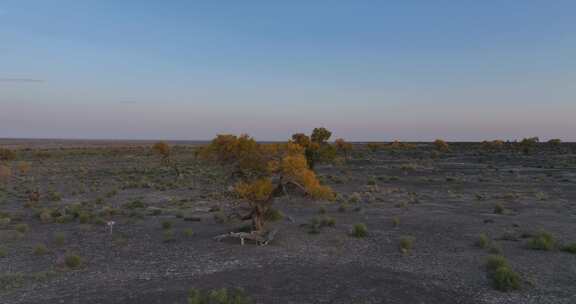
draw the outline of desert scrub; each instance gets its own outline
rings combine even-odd
[[[506,292],[514,290],[518,290],[520,287],[520,277],[518,274],[508,267],[501,267],[496,269],[496,271],[490,275],[492,279],[492,281],[494,288],[500,291]]]
[[[66,238],[66,234],[62,232],[55,232],[53,235],[53,241],[55,245],[59,246],[63,246],[65,242]]]
[[[7,256],[8,255],[7,250],[5,247],[1,247],[0,245],[0,258],[3,258]]]
[[[491,242],[487,235],[485,233],[481,233],[476,243],[477,246],[484,249],[488,247],[489,246]]]
[[[48,254],[48,249],[45,244],[38,244],[34,247],[33,251],[34,255],[38,256],[45,255],[47,252]]]
[[[366,225],[362,223],[357,223],[359,224],[355,224],[352,229],[351,235],[357,238],[363,238],[367,236],[368,234],[368,230]]]
[[[567,252],[572,254],[576,254],[576,243],[573,243],[566,245],[561,248],[562,251]]]
[[[272,208],[271,208],[267,210],[264,216],[266,220],[266,221],[273,222],[281,220],[284,218],[284,214],[280,211],[276,209]]]
[[[188,237],[192,237],[194,235],[194,231],[190,228],[186,228],[188,229],[185,229],[182,231],[184,236]]]
[[[505,209],[504,208],[501,204],[497,203],[494,207],[494,213],[497,214],[503,214]]]
[[[504,256],[498,255],[492,255],[487,258],[486,264],[486,269],[489,277],[492,281],[492,284],[495,289],[506,292],[509,291],[516,290],[520,288],[520,276],[515,272],[510,267],[508,262]]]
[[[172,221],[168,220],[163,220],[161,223],[162,229],[166,230],[171,229],[173,225]]]
[[[338,212],[339,212],[343,213],[347,211],[350,207],[348,203],[344,202],[345,203],[341,203],[338,208]]]
[[[52,271],[41,271],[27,274],[21,273],[4,273],[0,274],[0,293],[16,289],[23,287],[28,283],[33,283],[44,282],[58,275],[57,273]]]
[[[79,255],[75,254],[67,254],[65,257],[64,262],[66,266],[67,267],[71,269],[76,269],[80,267],[82,263],[82,259]]]
[[[556,242],[553,236],[549,233],[544,231],[539,231],[528,243],[528,248],[535,250],[539,250],[550,251],[554,249],[555,247]]]
[[[403,254],[408,254],[412,252],[414,242],[414,238],[410,236],[403,236],[400,240],[399,246],[400,250]]]
[[[243,289],[239,288],[234,288],[229,291],[228,289],[224,288],[220,289],[208,290],[206,291],[193,288],[188,291],[188,304],[251,304],[255,302],[247,295]]]
[[[393,227],[398,227],[400,224],[400,218],[396,216],[392,218],[392,223]]]
[[[22,223],[20,224],[19,224],[15,226],[15,230],[23,234],[29,231],[30,230],[28,225],[23,223]]]
[[[167,229],[163,231],[163,242],[166,243],[170,242],[175,241],[175,234],[173,230],[171,229]]]

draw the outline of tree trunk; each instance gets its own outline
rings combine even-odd
[[[252,227],[253,231],[262,231],[264,227],[265,221],[265,215],[264,208],[261,207],[263,206],[255,206],[253,211],[252,214]]]

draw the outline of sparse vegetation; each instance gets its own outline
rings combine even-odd
[[[80,267],[82,263],[82,259],[79,255],[75,254],[67,254],[65,257],[65,264],[68,268],[72,269],[76,269]]]
[[[226,288],[210,290],[201,290],[194,288],[189,290],[188,295],[188,304],[249,304],[254,303],[252,299],[247,295],[243,289],[238,288],[234,288],[230,290],[226,289]]]
[[[357,238],[363,238],[367,236],[368,234],[368,229],[366,225],[362,223],[358,223],[353,226],[352,232],[351,235]]]
[[[528,246],[530,249],[537,250],[549,251],[553,250],[556,246],[556,241],[553,236],[549,233],[545,231],[540,231],[528,242]]]
[[[500,291],[506,292],[520,289],[520,276],[515,272],[511,268],[506,258],[500,255],[493,255],[489,256],[486,262],[486,267],[489,277],[492,281],[494,288]]]
[[[399,245],[400,251],[404,254],[410,254],[413,248],[414,240],[414,238],[410,236],[405,236],[401,237]]]

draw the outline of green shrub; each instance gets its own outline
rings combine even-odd
[[[229,291],[228,289],[224,288],[204,291],[193,288],[189,290],[188,295],[188,304],[251,304],[255,302],[247,295],[243,289],[238,288],[234,288]]]
[[[91,213],[83,212],[79,214],[78,218],[80,223],[85,224],[89,223],[92,217]]]
[[[545,231],[542,231],[538,233],[528,242],[528,247],[531,249],[536,250],[552,251],[555,247],[556,242],[553,236]]]
[[[193,230],[190,228],[186,228],[188,229],[184,229],[183,232],[184,236],[188,237],[192,237],[194,234]]]
[[[504,256],[500,255],[491,255],[487,258],[486,263],[486,267],[487,271],[492,272],[496,271],[498,268],[503,267],[509,267],[508,262]]]
[[[6,257],[8,253],[7,254],[7,249],[4,247],[0,247],[0,258],[2,258]]]
[[[477,242],[477,246],[484,249],[485,248],[487,248],[490,244],[491,242],[487,235],[485,233],[481,233]]]
[[[398,227],[400,224],[400,218],[396,216],[392,218],[392,224],[394,227]]]
[[[175,240],[175,236],[174,231],[170,229],[167,229],[163,231],[163,242],[168,243],[166,242],[171,242]]]
[[[66,238],[66,234],[62,232],[56,232],[55,234],[54,232],[53,238],[54,244],[58,246],[63,246],[65,242]]]
[[[350,207],[348,203],[342,203],[339,205],[338,212],[339,212],[343,213],[347,211],[349,208]]]
[[[501,204],[497,203],[494,208],[494,213],[497,214],[503,214],[504,212],[504,208]]]
[[[28,225],[23,223],[19,224],[15,226],[16,231],[20,232],[21,233],[25,233],[29,231],[30,230]]]
[[[494,288],[500,291],[506,292],[514,290],[518,290],[520,287],[520,276],[507,266],[503,266],[496,269],[494,273],[490,274]]]
[[[163,220],[161,223],[162,229],[163,229],[167,230],[172,228],[173,224],[170,220]]]
[[[368,230],[366,225],[362,223],[358,223],[353,226],[352,232],[351,235],[357,238],[363,238],[367,236],[368,234]]]
[[[401,238],[400,241],[399,248],[400,246],[400,251],[405,254],[409,254],[412,250],[414,241],[414,238],[409,236],[405,236]]]
[[[72,269],[76,269],[79,268],[82,263],[82,260],[80,256],[76,254],[69,254],[65,256],[65,264],[68,268]]]
[[[572,254],[576,254],[576,243],[573,243],[566,245],[562,247],[562,251],[564,251]]]
[[[336,222],[334,218],[327,216],[325,216],[320,219],[320,226],[323,227],[334,227]]]
[[[48,248],[43,244],[37,244],[34,248],[33,252],[34,254],[35,255],[40,256],[46,254],[48,252]]]
[[[276,209],[272,208],[270,208],[266,211],[265,216],[265,220],[271,222],[273,222],[281,220],[284,218],[284,214],[280,211]]]

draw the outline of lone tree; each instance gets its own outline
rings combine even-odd
[[[161,156],[161,162],[162,164],[171,168],[175,171],[176,178],[181,178],[182,174],[178,165],[177,162],[172,159],[172,147],[169,146],[166,142],[162,141],[156,143],[152,146],[152,150],[157,154]]]
[[[335,145],[337,150],[344,155],[345,158],[348,159],[351,151],[352,151],[353,147],[351,143],[346,142],[344,139],[340,138],[339,138],[335,140]]]
[[[441,139],[436,139],[433,143],[436,149],[437,150],[441,152],[447,152],[451,149],[450,148],[447,142]]]
[[[292,136],[292,142],[297,144],[303,147],[305,155],[309,168],[313,170],[316,164],[321,161],[328,161],[333,160],[336,156],[336,148],[328,143],[329,138],[331,137],[332,133],[324,127],[315,128],[310,136],[302,133],[297,133]]]
[[[303,146],[292,142],[285,144],[259,144],[251,137],[247,135],[236,136],[232,135],[218,135],[202,152],[203,156],[214,160],[219,163],[233,167],[235,174],[238,178],[234,188],[235,193],[249,205],[251,210],[246,219],[252,219],[252,231],[263,231],[266,221],[266,215],[271,209],[275,198],[293,190],[299,192],[305,196],[316,199],[334,200],[334,193],[330,188],[321,185],[313,171],[309,168]]]

